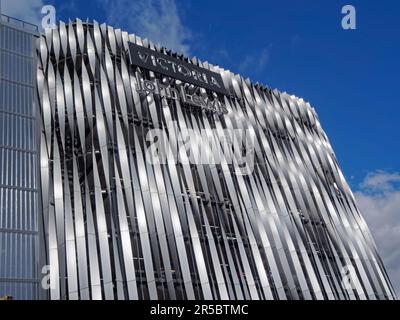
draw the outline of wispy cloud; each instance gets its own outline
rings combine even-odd
[[[292,36],[290,42],[291,40],[291,44],[292,48],[294,48],[298,46],[302,41],[301,35],[300,37],[298,34],[296,34]]]
[[[2,0],[1,5],[2,13],[21,20],[39,25],[41,20],[41,10],[45,3],[41,0]]]
[[[191,32],[183,23],[179,15],[177,6],[174,0],[144,0],[140,1],[124,0],[96,0],[100,2],[106,14],[108,22],[112,25],[122,27],[139,36],[144,38],[146,37],[154,42],[179,52],[189,54],[190,50],[190,46]]]
[[[369,173],[360,185],[360,191],[355,193],[360,209],[367,222],[376,241],[380,253],[398,295],[400,294],[400,188],[399,184],[400,180],[400,173],[389,173],[381,171]]]
[[[400,173],[389,173],[382,171],[376,171],[378,172],[369,173],[361,184],[360,187],[364,190],[372,194],[377,193],[386,193],[395,191],[399,185],[400,181]]]
[[[250,54],[249,54],[245,56],[243,60],[239,65],[239,71],[242,73],[254,72],[258,73],[264,70],[269,61],[270,56],[269,51],[266,47],[258,53]]]

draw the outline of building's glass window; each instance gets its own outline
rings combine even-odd
[[[38,236],[37,207],[38,187],[35,177],[36,173],[36,141],[34,100],[34,72],[36,64],[34,59],[35,35],[0,24],[0,296],[9,295],[16,299],[38,299]]]

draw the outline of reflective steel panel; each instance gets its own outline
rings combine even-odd
[[[369,230],[360,212],[314,109],[303,99],[253,83],[218,66],[181,56],[150,41],[103,24],[84,22],[77,20],[48,31],[41,37],[38,54],[38,87],[40,107],[40,157],[42,192],[41,201],[47,263],[52,267],[49,295],[52,299],[376,299],[394,299],[395,295]],[[209,87],[196,86],[151,68],[131,64],[129,53],[130,43],[157,53],[154,57],[169,56],[195,66],[194,70],[206,69],[221,76],[225,90],[214,91]],[[158,155],[164,146],[167,161],[154,161],[154,150]],[[185,145],[181,138],[185,132],[197,138]],[[7,193],[2,198],[7,208],[15,195]],[[7,115],[6,126],[12,126],[14,115]],[[6,183],[19,178],[11,173]],[[23,130],[30,130],[28,117]],[[13,157],[8,153],[2,157]]]

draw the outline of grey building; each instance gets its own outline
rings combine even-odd
[[[314,109],[303,99],[253,83],[217,66],[172,52],[149,41],[107,25],[77,20],[48,31],[41,37],[38,67],[38,88],[40,104],[42,211],[44,231],[44,251],[47,262],[52,268],[49,293],[51,299],[392,299],[395,295],[372,237],[338,164],[337,160]],[[251,146],[241,142],[231,154],[233,161],[216,161],[216,153],[205,143],[188,145],[186,149],[164,162],[153,161],[148,139],[161,132],[172,142],[172,151],[176,151],[179,133],[189,132],[212,140],[216,149],[222,148],[224,134],[246,132],[251,137]],[[187,161],[193,155],[206,156],[208,161]],[[241,162],[240,153],[252,155]],[[243,173],[238,165],[250,166]]]
[[[9,295],[16,299],[37,299],[39,292],[39,251],[38,195],[39,191],[38,172],[38,144],[36,131],[38,127],[36,122],[38,113],[36,86],[36,54],[38,31],[36,26],[6,16],[1,14],[0,29],[0,296]]]

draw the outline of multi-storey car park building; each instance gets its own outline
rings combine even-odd
[[[395,294],[368,228],[340,169],[333,151],[313,108],[302,99],[261,86],[219,67],[174,53],[147,40],[104,24],[77,21],[62,24],[40,36],[37,52],[37,91],[39,103],[40,195],[40,216],[36,217],[42,236],[40,251],[44,255],[40,265],[50,265],[50,287],[44,294],[53,299],[395,299]],[[181,133],[188,131],[211,140],[213,145],[190,143],[166,161],[152,161],[149,151],[156,133],[163,133],[172,143],[174,152]],[[233,147],[231,163],[222,152],[223,161],[216,161],[226,133],[236,137],[243,131],[252,139],[250,145],[244,140]],[[207,155],[208,162],[189,161],[193,155]],[[240,160],[243,153],[247,155],[244,162]]]

